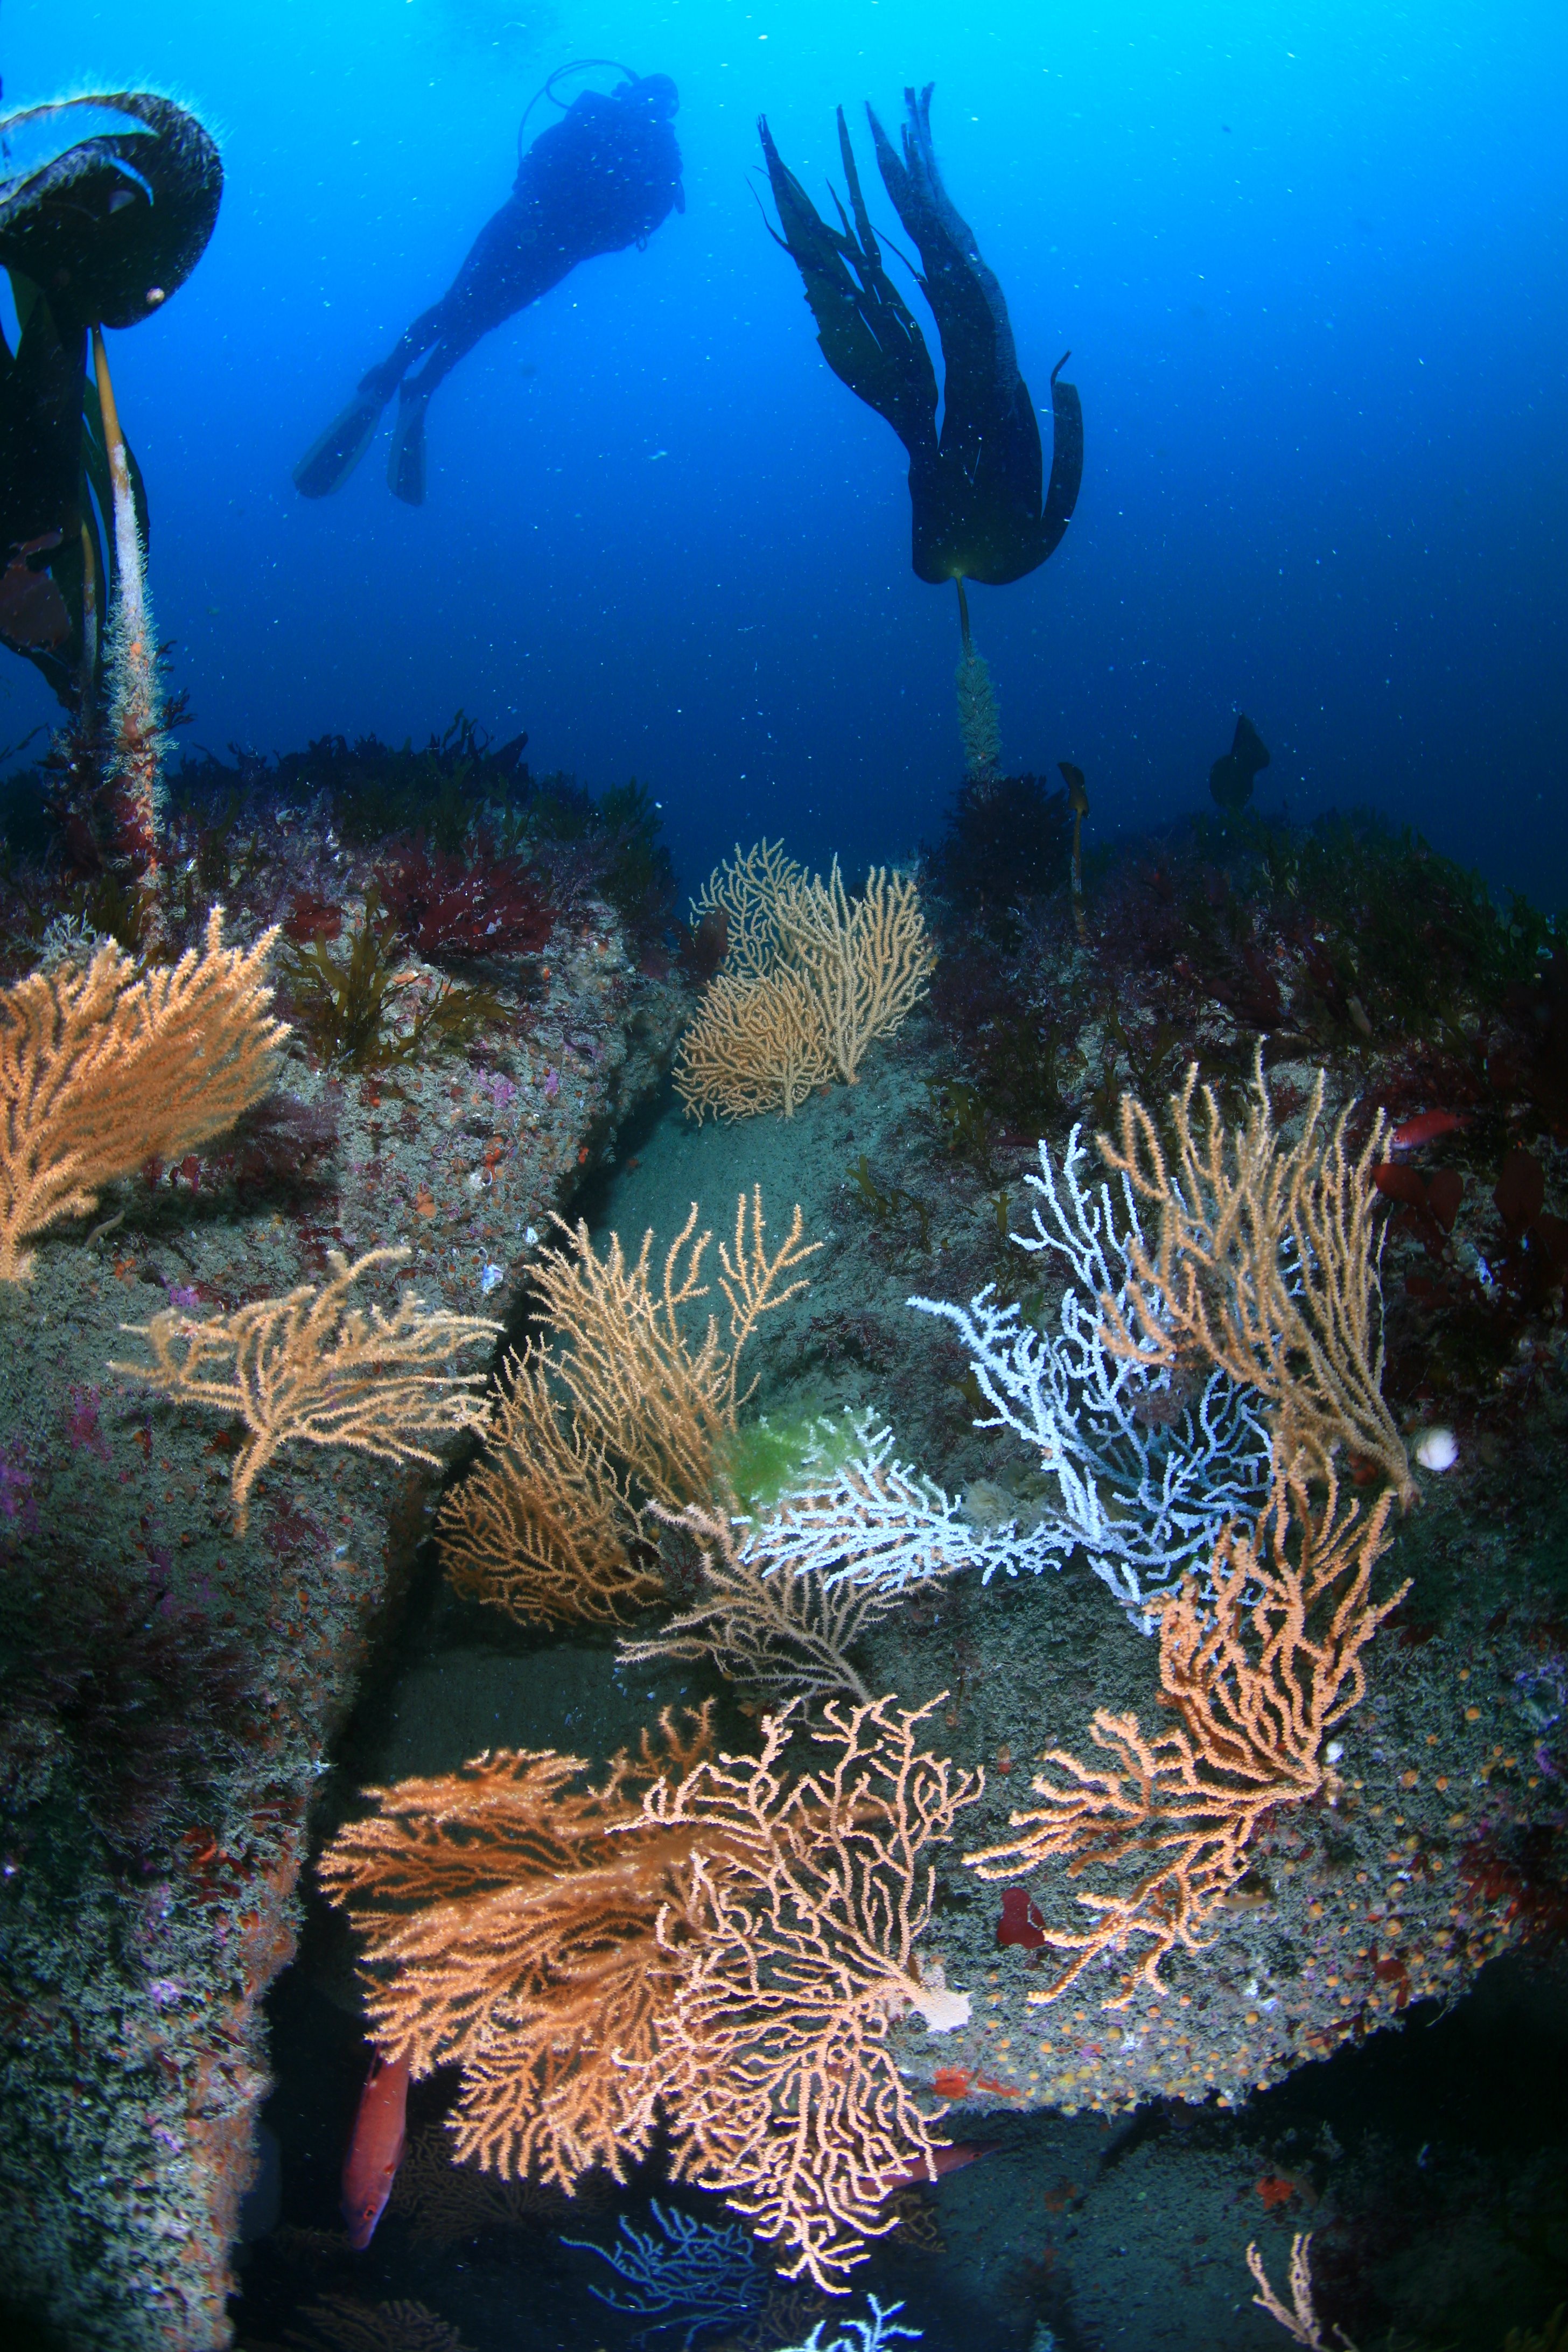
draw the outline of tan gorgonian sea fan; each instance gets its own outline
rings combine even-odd
[[[490,1345],[502,1327],[492,1320],[427,1308],[416,1292],[405,1291],[394,1316],[374,1306],[367,1314],[348,1302],[350,1288],[374,1266],[402,1263],[408,1250],[372,1250],[351,1265],[340,1251],[328,1252],[331,1279],[205,1319],[166,1309],[146,1325],[121,1327],[148,1338],[153,1361],[112,1361],[109,1369],[149,1385],[172,1401],[203,1404],[238,1415],[250,1433],[236,1457],[232,1476],[237,1533],[246,1532],[251,1486],[280,1447],[297,1440],[365,1453],[384,1460],[439,1466],[442,1456],[422,1440],[450,1436],[480,1424],[484,1409],[473,1391],[485,1384],[485,1371],[458,1372],[450,1360],[474,1344]]]
[[[754,1696],[815,1697],[833,1693],[864,1702],[870,1696],[847,1654],[867,1622],[903,1599],[845,1586],[830,1591],[821,1578],[764,1573],[764,1560],[742,1556],[726,1522],[710,1512],[690,1504],[680,1514],[659,1513],[670,1533],[684,1533],[696,1548],[701,1563],[699,1597],[650,1635],[618,1644],[617,1655],[626,1664],[707,1660],[722,1676]]]
[[[223,948],[221,907],[212,908],[202,950],[142,971],[113,940],[100,945],[89,965],[35,973],[0,992],[0,1282],[25,1280],[35,1261],[21,1244],[65,1218],[90,1213],[104,1183],[141,1169],[150,1159],[175,1160],[231,1126],[244,1109],[271,1090],[286,1027],[268,1015],[267,962],[277,931],[269,929],[248,950]]]
[[[782,900],[778,923],[786,949],[804,976],[816,1003],[830,1060],[845,1083],[856,1084],[864,1055],[872,1042],[893,1034],[925,992],[936,958],[928,938],[914,877],[871,870],[860,898],[849,900],[835,857],[826,884],[817,877],[794,887]]]
[[[543,1255],[532,1276],[547,1333],[521,1358],[513,1357],[490,1413],[486,1454],[443,1502],[437,1534],[458,1590],[530,1622],[616,1619],[661,1589],[650,1571],[659,1533],[648,1512],[714,1504],[745,1394],[739,1384],[742,1355],[759,1323],[807,1286],[796,1271],[821,1244],[805,1243],[798,1204],[784,1240],[770,1249],[760,1187],[738,1196],[733,1235],[719,1246],[719,1286],[728,1307],[728,1345],[711,1311],[700,1326],[689,1312],[710,1295],[701,1273],[712,1234],[699,1231],[696,1203],[655,1272],[652,1228],[631,1261],[616,1234],[601,1256],[584,1226],[561,1227],[568,1244]]]
[[[452,1774],[365,1791],[378,1811],[340,1831],[317,1866],[327,1896],[346,1909],[362,1941],[367,2010],[376,2043],[386,2055],[407,2053],[416,2077],[450,2063],[464,2073],[452,2143],[456,2158],[511,2177],[553,2181],[571,2194],[580,2175],[600,2167],[620,2180],[646,2152],[656,2128],[641,2069],[656,2057],[658,2023],[670,2000],[673,1962],[656,1934],[660,1915],[681,1909],[680,1867],[690,1858],[691,1836],[666,1834],[643,1806],[648,1790],[690,1773],[711,1745],[707,1709],[679,1730],[668,1713],[635,1759],[623,1750],[600,1787],[584,1786],[585,1759],[548,1751],[500,1751],[479,1757]]]
[[[888,2035],[893,2021],[916,2011],[935,2032],[968,2022],[970,1996],[948,1988],[941,1962],[917,1949],[930,1927],[935,1889],[934,1848],[950,1841],[957,1814],[983,1793],[984,1773],[964,1771],[918,1746],[919,1728],[942,1700],[905,1711],[890,1696],[859,1707],[829,1703],[821,1724],[804,1727],[794,1705],[768,1721],[761,1757],[724,1755],[652,1791],[647,1804],[670,1829],[700,1824],[679,1917],[660,1927],[679,1955],[674,2000],[647,2095],[670,2116],[676,2174],[718,2191],[764,2239],[783,2241],[785,2278],[805,2275],[832,2293],[864,2253],[864,2242],[898,2226],[887,2194],[909,2178],[935,2179],[936,2125],[945,2109],[923,2105],[902,2074]],[[804,1770],[790,1749],[805,1741]]]
[[[923,993],[934,961],[914,877],[872,868],[861,898],[850,899],[835,858],[826,882],[784,858],[780,845],[764,843],[716,871],[692,911],[699,919],[721,919],[727,944],[723,966],[707,990],[677,1055],[674,1080],[689,1116],[746,1117],[775,1108],[790,1118],[813,1087],[836,1078],[854,1085],[869,1045],[894,1033]]]
[[[711,1755],[706,1712],[679,1732],[668,1714],[635,1759],[623,1752],[601,1786],[584,1785],[583,1759],[538,1750],[486,1754],[451,1774],[368,1791],[376,1812],[341,1830],[319,1864],[323,1885],[360,1934],[371,2032],[386,2057],[406,2056],[416,2076],[450,2063],[463,2073],[452,2137],[458,2160],[573,2189],[598,2167],[621,2180],[665,2129],[677,2173],[717,2190],[794,2257],[790,2271],[835,2290],[867,2240],[897,2226],[887,2194],[910,2177],[935,2178],[941,2105],[926,2105],[901,2076],[889,2039],[891,2022],[914,2011],[938,2032],[967,2021],[969,1996],[947,1988],[939,1961],[920,1948],[931,1917],[934,1853],[984,1783],[917,1745],[929,1708],[903,1711],[890,1696],[806,1727],[788,1706],[768,1724],[761,1757]]]
[[[1323,1117],[1324,1073],[1320,1071],[1298,1140],[1288,1147],[1277,1130],[1259,1045],[1246,1122],[1228,1129],[1211,1087],[1204,1087],[1202,1118],[1194,1118],[1195,1063],[1169,1104],[1173,1162],[1147,1108],[1131,1095],[1121,1099],[1119,1141],[1098,1138],[1107,1164],[1125,1175],[1141,1204],[1158,1212],[1158,1235],[1152,1249],[1135,1233],[1128,1245],[1133,1274],[1131,1324],[1110,1297],[1102,1300],[1104,1341],[1111,1352],[1146,1365],[1172,1365],[1194,1348],[1271,1407],[1276,1472],[1289,1477],[1300,1454],[1318,1475],[1330,1476],[1339,1445],[1380,1469],[1405,1506],[1418,1494],[1405,1448],[1381,1390],[1384,1359],[1379,1197],[1370,1171],[1384,1149],[1387,1123],[1380,1111],[1360,1153],[1352,1159],[1345,1137],[1353,1104],[1326,1130]]]
[[[764,840],[743,854],[737,843],[733,860],[715,869],[703,891],[690,903],[694,926],[711,915],[722,918],[725,943],[724,968],[730,974],[756,979],[774,969],[779,954],[778,914],[783,898],[805,879],[805,868],[784,856],[782,841],[771,845]]]
[[[775,1108],[789,1119],[816,1087],[827,1085],[834,1076],[819,1008],[805,974],[788,967],[754,977],[721,970],[705,990],[699,1018],[681,1038],[673,1079],[687,1109],[700,1126],[709,1111],[721,1119],[752,1117]]]
[[[485,1426],[486,1453],[444,1496],[436,1525],[442,1559],[454,1591],[497,1608],[524,1625],[569,1622],[623,1622],[664,1589],[646,1564],[638,1509],[627,1476],[573,1415],[564,1412],[552,1387],[550,1360],[542,1341],[508,1357]]]
[[[1141,1957],[1106,2008],[1125,2008],[1142,1984],[1161,1991],[1160,1966],[1174,1949],[1201,1950],[1220,1907],[1249,1866],[1249,1847],[1263,1819],[1276,1809],[1333,1797],[1339,1786],[1326,1748],[1329,1730],[1359,1705],[1366,1690],[1363,1651],[1410,1587],[1373,1601],[1371,1571],[1390,1543],[1386,1524],[1394,1496],[1387,1490],[1364,1521],[1353,1503],[1342,1511],[1334,1485],[1315,1510],[1302,1483],[1277,1479],[1268,1513],[1255,1536],[1233,1528],[1220,1538],[1207,1578],[1188,1574],[1174,1591],[1151,1597],[1159,1620],[1161,1698],[1177,1727],[1147,1735],[1134,1714],[1096,1710],[1089,1736],[1109,1762],[1101,1769],[1062,1748],[1047,1748],[1032,1787],[1038,1804],[1012,1813],[1013,1839],[963,1857],[986,1880],[1016,1879],[1045,1868],[1075,1882],[1091,1872],[1100,1883],[1076,1897],[1092,1921],[1081,1933],[1047,1927],[1044,1941],[1068,1958],[1056,1982],[1027,1996],[1037,2005],[1057,2000],[1097,1958],[1139,1948]]]

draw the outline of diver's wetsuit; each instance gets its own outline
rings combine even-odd
[[[480,231],[448,291],[410,325],[386,361],[362,378],[357,396],[295,469],[295,483],[306,497],[322,497],[337,488],[362,457],[386,401],[399,389],[400,412],[388,473],[394,493],[416,505],[424,496],[423,410],[437,383],[483,336],[559,283],[583,259],[644,243],[673,209],[684,210],[679,148],[669,121],[679,104],[674,83],[661,75],[626,84],[611,96],[587,91],[575,100],[562,120],[541,133],[521,159],[511,195]]]

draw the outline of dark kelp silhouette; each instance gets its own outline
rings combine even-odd
[[[1208,783],[1212,797],[1227,817],[1238,814],[1251,799],[1256,775],[1270,764],[1270,755],[1250,719],[1244,713],[1237,718],[1230,751],[1212,764]]]
[[[10,271],[21,332],[16,352],[0,342],[0,635],[36,664],[68,707],[95,687],[100,620],[119,585],[114,476],[119,461],[143,546],[148,518],[140,477],[110,416],[107,436],[100,390],[109,383],[99,329],[130,327],[159,310],[195,267],[211,234],[222,192],[222,168],[214,141],[192,114],[155,93],[112,91],[33,107],[0,119],[0,266]],[[16,150],[31,146],[40,160],[19,166]],[[95,336],[93,373],[87,370],[89,334]]]
[[[910,456],[913,567],[920,579],[935,583],[965,579],[999,585],[1017,581],[1044,562],[1060,542],[1078,499],[1083,455],[1081,407],[1077,391],[1052,371],[1053,460],[1047,486],[1034,405],[1019,370],[1003,290],[944,189],[931,139],[929,85],[918,94],[908,89],[900,153],[895,151],[870,107],[867,109],[881,177],[900,221],[920,255],[919,283],[937,324],[944,363],[942,427],[937,433],[937,378],[921,329],[887,273],[866,206],[841,108],[837,121],[852,220],[834,195],[840,226],[825,223],[779,155],[764,118],[758,126],[784,245],[799,268],[823,352],[834,373],[894,428]]]

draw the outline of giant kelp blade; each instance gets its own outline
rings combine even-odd
[[[0,641],[32,661],[62,701],[71,699],[82,654],[84,525],[97,551],[96,520],[84,492],[82,466],[84,383],[78,338],[62,341],[50,309],[28,281],[17,276],[12,281],[21,333],[14,354],[0,341],[0,564],[5,565],[9,588],[0,599]],[[58,598],[64,606],[68,627],[60,633]]]
[[[907,91],[901,150],[895,147],[869,106],[867,110],[881,177],[902,226],[920,253],[921,286],[937,321],[944,361],[943,411],[939,447],[911,467],[912,562],[918,576],[932,583],[963,577],[994,585],[1008,584],[1037,568],[1059,544],[1076,503],[1083,468],[1082,414],[1076,389],[1052,374],[1054,439],[1050,483],[1046,488],[1039,429],[1028,388],[1022,376],[1003,289],[946,189],[931,137],[931,86]]]
[[[960,577],[988,585],[1008,585],[1037,569],[1060,544],[1075,509],[1082,479],[1084,448],[1081,403],[1076,387],[1061,380],[1058,369],[1052,378],[1053,457],[1042,511],[1039,505],[1040,443],[1026,386],[1015,417],[970,432],[950,401],[940,448],[928,466],[911,465],[912,562],[917,576],[932,584]]]
[[[944,360],[944,401],[966,412],[979,401],[1011,410],[1021,383],[1011,326],[1000,284],[981,256],[973,230],[958,213],[942,182],[930,131],[931,85],[922,91],[905,90],[909,119],[903,130],[901,155],[893,146],[871,106],[866,110],[881,177],[902,226],[921,255],[921,287],[936,320]]]
[[[1052,552],[1062,538],[1074,511],[1081,485],[1084,454],[1082,404],[1076,386],[1062,380],[1060,372],[1070,353],[1059,361],[1051,379],[1053,412],[1053,458],[1041,526],[1041,562]]]
[[[42,290],[55,311],[63,341],[90,323],[126,328],[149,315],[183,284],[202,256],[216,221],[224,182],[217,146],[195,117],[169,100],[147,92],[110,92],[24,110],[0,121],[0,137],[48,121],[61,141],[79,126],[81,132],[41,163],[0,181],[0,264],[23,272]],[[101,128],[105,111],[127,118],[122,131]]]
[[[0,265],[11,272],[20,330],[17,349],[0,363],[0,559],[9,554],[10,592],[0,637],[35,662],[68,705],[77,694],[91,635],[86,625],[89,579],[100,635],[112,594],[113,531],[99,530],[111,505],[97,390],[85,370],[87,330],[96,324],[124,328],[152,314],[185,280],[210,239],[224,180],[216,145],[192,113],[154,93],[121,91],[92,95],[25,110],[0,121],[0,138],[15,167],[0,181]],[[131,481],[144,546],[147,533],[146,497],[132,458]],[[19,550],[32,578],[16,572]],[[61,601],[70,625],[58,627]]]
[[[805,295],[817,324],[819,346],[837,376],[890,425],[911,455],[935,450],[936,376],[919,326],[885,271],[875,238],[869,235],[857,179],[849,190],[861,238],[833,228],[820,218],[797,179],[784,164],[763,119],[758,128],[785,245],[801,273]]]
[[[48,308],[27,282],[16,281],[14,291],[21,331],[16,352],[6,352],[0,367],[0,551],[65,528],[76,492],[83,382],[80,347],[76,338],[61,338]]]
[[[69,627],[58,631],[58,609],[45,592],[11,575],[9,594],[0,596],[0,640],[35,662],[63,703],[73,701],[81,676],[89,566],[96,623],[100,635],[116,584],[113,529],[100,530],[112,507],[97,385],[83,371],[79,335],[62,341],[53,310],[32,283],[18,272],[11,276],[20,333],[15,354],[0,341],[0,556],[25,562],[37,579],[46,575],[63,604]],[[132,488],[143,548],[148,544],[150,526],[144,484],[133,452],[126,446]]]

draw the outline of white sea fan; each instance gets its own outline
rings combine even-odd
[[[1067,1276],[1052,1332],[1026,1318],[1019,1304],[998,1303],[991,1284],[964,1306],[916,1297],[909,1306],[952,1323],[969,1351],[971,1370],[992,1413],[974,1426],[1006,1430],[1037,1453],[1057,1495],[1035,1527],[984,1567],[1037,1572],[1079,1549],[1142,1631],[1154,1628],[1145,1601],[1191,1567],[1206,1565],[1216,1536],[1229,1521],[1254,1521],[1268,1492],[1269,1434],[1242,1388],[1220,1370],[1211,1370],[1200,1390],[1186,1391],[1169,1368],[1153,1369],[1111,1354],[1101,1339],[1102,1298],[1112,1297],[1131,1323],[1129,1241],[1142,1234],[1125,1176],[1116,1207],[1109,1182],[1085,1183],[1088,1152],[1075,1125],[1058,1173],[1044,1141],[1039,1146],[1041,1175],[1030,1174],[1033,1233],[1011,1235],[1026,1253],[1050,1253]]]
[[[742,1559],[759,1564],[761,1575],[816,1576],[825,1591],[845,1584],[891,1593],[978,1566],[986,1579],[1026,1544],[1014,1523],[994,1533],[979,1531],[960,1516],[961,1506],[936,1483],[894,1457],[895,1433],[868,1411],[850,1423],[853,1451],[844,1459],[843,1430],[830,1423],[808,1450],[799,1479],[771,1513],[753,1522],[737,1521],[750,1530],[739,1548]]]
[[[899,2323],[896,2316],[905,2306],[899,2302],[883,2308],[874,2294],[867,2297],[871,2314],[870,2320],[850,2319],[829,2339],[823,2335],[830,2321],[819,2321],[801,2345],[783,2347],[783,2352],[881,2352],[895,2340],[920,2341],[924,2331],[909,2328]]]

